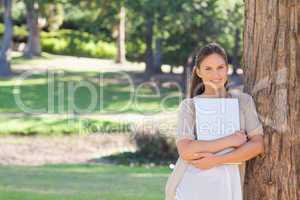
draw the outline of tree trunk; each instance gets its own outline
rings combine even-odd
[[[256,103],[257,111],[264,127],[264,133],[265,153],[258,157],[247,162],[244,191],[244,199],[249,200],[296,200],[300,199],[299,171],[300,167],[300,84],[300,4],[298,0],[270,0],[266,1],[258,0],[245,0],[245,7],[244,50],[243,58],[244,62],[245,82],[245,91],[253,96]]]
[[[157,74],[158,74],[162,72],[161,68],[162,62],[162,55],[161,48],[162,40],[161,38],[157,38],[155,41],[155,49],[154,64],[154,73]]]
[[[236,74],[236,69],[239,68],[239,60],[240,44],[240,29],[237,27],[235,31],[234,47],[233,51],[232,60],[233,69],[233,73]]]
[[[145,75],[146,77],[150,77],[153,73],[154,72],[153,67],[154,67],[153,50],[152,46],[153,36],[153,25],[154,25],[152,17],[147,17],[146,26],[146,71]]]
[[[35,56],[39,56],[41,54],[40,37],[39,29],[38,24],[38,2],[37,2],[34,0],[26,0],[25,2],[27,15],[26,16],[27,21],[27,25],[29,33],[26,46],[24,52],[24,56],[28,58],[31,58]]]
[[[117,57],[116,62],[119,63],[124,63],[126,62],[126,58],[125,41],[125,18],[126,20],[125,8],[123,5],[120,10],[119,20],[118,33],[117,44],[118,48],[117,53]]]
[[[189,86],[192,76],[192,71],[195,64],[195,59],[196,51],[198,50],[194,50],[188,57],[185,65],[183,71],[182,76],[182,84],[181,84],[183,89],[183,93],[186,95],[188,95],[188,90],[189,92],[190,84]]]
[[[5,30],[3,38],[1,51],[0,54],[0,76],[6,77],[4,76],[9,76],[13,73],[11,73],[10,64],[9,60],[8,60],[12,41],[13,32],[12,15],[11,17],[12,11],[12,1],[10,0],[3,0],[4,6],[4,18]]]

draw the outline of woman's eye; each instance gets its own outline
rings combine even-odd
[[[206,70],[211,70],[211,68],[206,68]]]

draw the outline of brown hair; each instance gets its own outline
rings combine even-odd
[[[228,62],[227,55],[225,51],[219,44],[215,43],[210,43],[208,44],[202,48],[200,50],[197,54],[195,58],[195,64],[193,68],[192,75],[190,83],[189,97],[192,98],[195,96],[202,94],[205,90],[205,86],[202,80],[196,73],[196,67],[200,67],[200,65],[204,58],[205,58],[210,55],[215,53],[221,56],[224,60],[227,66],[228,66]],[[228,92],[228,79],[224,85],[224,86]]]

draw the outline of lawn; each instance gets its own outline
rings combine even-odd
[[[0,134],[14,134],[27,135],[39,133],[43,134],[64,133],[68,134],[78,132],[74,124],[74,116],[76,121],[82,114],[86,115],[117,114],[153,114],[165,111],[175,111],[180,101],[180,90],[173,88],[160,87],[157,91],[154,87],[147,84],[136,84],[132,75],[136,72],[110,72],[90,71],[74,67],[72,71],[70,68],[59,67],[60,70],[44,71],[40,70],[36,72],[30,70],[18,69],[19,63],[24,63],[25,66],[29,66],[35,63],[42,63],[56,56],[52,55],[31,60],[27,60],[19,57],[13,59],[14,69],[20,74],[8,79],[0,79],[0,112],[2,116],[0,126]],[[105,124],[113,124],[113,126],[126,127],[127,125],[106,121]],[[105,123],[98,118],[98,122],[94,121],[87,123],[98,124]],[[55,116],[50,119],[49,114]],[[69,122],[70,117],[73,121]],[[55,126],[59,128],[52,128]],[[10,113],[10,115],[5,114]]]
[[[48,165],[36,167],[10,166],[0,166],[0,199],[15,200],[86,200],[156,200],[163,199],[164,191],[164,186],[169,173],[172,172],[166,167],[144,167],[134,166],[134,167],[118,165],[98,164],[71,164],[67,165]]]
[[[164,98],[172,95],[179,94],[178,91],[164,88],[159,89],[160,95],[150,86],[143,86],[138,89],[134,86],[131,86],[127,79],[120,77],[120,74],[112,73],[82,72],[51,72],[53,73],[40,72],[40,74],[30,74],[26,77],[22,79],[18,76],[8,80],[0,80],[0,112],[24,112],[37,114],[40,113],[83,113],[81,114],[92,113],[156,113],[162,111],[163,107],[170,108],[175,108],[178,103],[178,97],[168,98],[163,105],[161,103]]]
[[[102,120],[84,119],[77,117],[70,118],[66,117],[63,118],[55,116],[53,117],[46,116],[48,117],[28,116],[18,117],[4,116],[0,116],[0,136],[11,135],[30,136],[35,135],[54,136],[58,136],[74,134],[78,134],[83,135],[83,134],[102,133],[129,133],[130,129],[131,123],[125,122],[116,122],[109,120]]]

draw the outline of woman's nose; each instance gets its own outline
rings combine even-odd
[[[222,77],[218,72],[214,72],[213,77],[215,79],[220,79]]]

